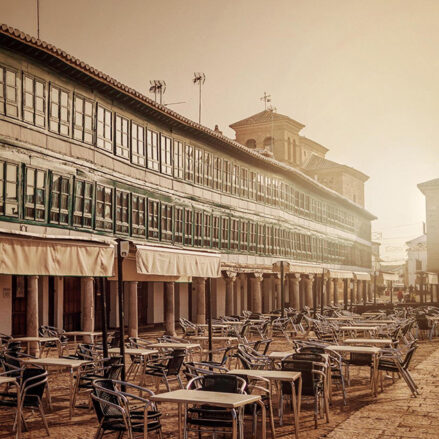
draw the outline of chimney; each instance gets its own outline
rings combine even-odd
[[[223,133],[223,132],[219,130],[218,124],[216,124],[214,130],[216,132],[222,135]]]

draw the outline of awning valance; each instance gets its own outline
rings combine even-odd
[[[371,277],[369,273],[365,272],[354,272],[354,276],[356,280],[365,281],[370,281],[371,279]]]
[[[353,277],[353,272],[349,271],[339,270],[329,270],[327,271],[327,275],[329,278],[342,279],[352,279]]]
[[[146,275],[188,277],[203,277],[214,278],[221,277],[220,262],[220,255],[216,253],[201,252],[145,245],[137,245],[136,258],[136,266],[137,272]]]
[[[438,274],[434,273],[426,273],[427,275],[427,283],[431,285],[435,285],[439,283],[438,280]]]
[[[399,278],[398,274],[394,273],[382,273],[384,272],[380,273],[380,278],[384,281],[390,281],[394,282],[399,281]]]
[[[49,237],[30,235],[26,236],[22,233],[18,235],[10,234],[0,236],[0,274],[23,275],[83,276],[102,277],[112,276],[113,272],[115,253],[113,244],[88,240],[76,240],[71,237]]]
[[[284,267],[284,272],[287,273],[310,274],[323,274],[323,268],[318,266],[297,264],[291,263],[287,261],[283,261]],[[272,266],[274,272],[280,272],[280,265],[281,261],[277,261]]]

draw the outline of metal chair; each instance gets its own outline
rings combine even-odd
[[[28,430],[24,414],[24,409],[38,410],[41,416],[48,437],[50,434],[42,403],[42,399],[44,392],[47,387],[48,376],[48,372],[41,368],[32,367],[34,368],[27,368],[22,370],[19,378],[18,378],[20,386],[20,397],[15,393],[4,393],[0,394],[0,406],[7,407],[17,407],[20,403],[21,415],[21,419],[17,419],[17,414],[15,418],[14,427],[16,426],[18,422],[23,422],[23,425],[26,431]]]
[[[214,439],[217,434],[222,434],[228,429],[232,430],[235,423],[239,432],[239,437],[243,439],[243,410],[227,409],[204,404],[202,405],[185,408],[185,418],[184,433],[186,439],[188,431],[195,431],[200,435],[204,433],[210,433]],[[206,374],[208,375],[198,376],[189,381],[186,389],[227,393],[236,393],[245,394],[246,383],[244,379],[235,375],[223,374]]]
[[[379,360],[378,369],[381,373],[380,374],[381,389],[383,392],[383,371],[397,373],[402,376],[411,391],[413,396],[415,397],[419,394],[418,387],[415,383],[408,369],[409,369],[410,363],[417,348],[416,341],[411,343],[403,360],[398,350],[393,349],[388,351],[384,351],[382,356]]]
[[[145,367],[144,374],[150,376],[155,377],[158,379],[162,379],[164,382],[168,391],[170,391],[169,381],[176,380],[179,384],[180,388],[184,388],[179,375],[185,356],[185,349],[175,349],[169,357],[165,357],[164,360],[168,359],[166,363],[155,361],[148,362]]]
[[[281,370],[302,372],[302,392],[301,396],[312,396],[314,399],[314,416],[315,428],[318,428],[318,418],[322,398],[327,422],[329,423],[329,402],[328,391],[326,387],[326,383],[327,363],[325,357],[320,354],[310,353],[296,353],[287,356],[282,359],[281,366]],[[280,423],[282,426],[283,420],[283,399],[284,395],[291,395],[292,387],[290,383],[282,382],[281,387],[279,410]],[[296,392],[298,391],[296,383],[293,385]]]
[[[111,432],[118,433],[118,438],[126,433],[129,439],[134,439],[136,434],[142,434],[145,439],[150,432],[155,432],[162,438],[161,424],[160,420],[161,414],[157,409],[155,403],[142,396],[133,395],[134,391],[151,396],[155,394],[151,390],[128,383],[116,380],[95,380],[93,383],[93,389],[91,395],[93,405],[99,424],[100,425],[94,439],[100,439],[107,433]],[[122,387],[125,391],[121,391]]]

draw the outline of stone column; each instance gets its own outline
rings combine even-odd
[[[290,306],[291,306],[297,310],[301,309],[300,308],[300,302],[299,281],[299,275],[295,274],[293,274],[289,276],[289,296]]]
[[[225,280],[226,285],[225,298],[225,314],[228,316],[232,316],[234,313],[234,286],[236,278],[236,273],[231,271],[225,271],[223,273]]]
[[[27,286],[27,293],[26,326],[27,330],[26,335],[30,337],[37,337],[38,335],[38,276],[29,276]],[[38,344],[33,341],[30,345],[30,354],[38,356],[39,352]]]
[[[175,282],[164,282],[164,306],[165,328],[165,335],[176,336],[175,327]]]
[[[261,286],[263,278],[263,273],[254,273],[254,278],[252,284],[252,311],[256,313],[261,313],[262,311],[262,295]]]
[[[270,276],[264,276],[262,282],[262,311],[265,313],[269,313],[273,308],[273,303],[272,299],[274,295],[274,279]]]
[[[276,272],[273,276],[273,297],[272,308],[276,310],[281,308],[281,296],[280,298],[281,293],[280,291],[281,285],[280,274]]]
[[[234,302],[233,300],[234,305],[233,314],[236,315],[240,315],[242,309],[241,300],[240,278],[237,275],[233,284],[234,292],[233,291],[234,298]]]
[[[55,277],[54,280],[54,325],[56,328],[63,329],[63,314],[64,308],[63,303],[64,293],[63,295],[64,289],[64,278],[60,277]]]
[[[331,280],[333,283],[333,303],[334,305],[338,305],[339,303],[339,279],[333,279]]]
[[[305,305],[309,307],[313,307],[313,286],[314,280],[313,275],[308,275],[308,278],[306,279],[305,286]]]
[[[334,281],[332,278],[328,278],[326,282],[326,297],[325,304],[328,305],[332,305],[334,302]]]
[[[363,293],[363,282],[360,280],[358,280],[357,283],[357,303],[362,304],[363,304],[363,298],[364,300]]]
[[[195,293],[197,307],[196,305],[196,324],[206,324],[206,316],[205,307],[206,300],[205,296],[206,292],[205,282],[206,278],[193,278],[192,282]]]
[[[243,273],[239,275],[240,285],[241,305],[241,312],[248,309],[247,296],[247,283],[248,285],[247,278],[247,274]]]
[[[369,302],[373,302],[373,294],[372,285],[372,281],[367,281],[367,292],[368,300]]]
[[[88,332],[93,332],[95,324],[95,313],[94,298],[93,277],[83,278],[83,284],[82,282],[83,290],[83,299],[84,301],[82,309],[84,314],[83,317],[83,331]],[[84,337],[84,341],[87,343],[92,343],[92,337]]]
[[[351,298],[351,302],[352,304],[356,304],[357,302],[357,282],[358,281],[354,280],[352,282]]]
[[[299,288],[299,296],[300,300],[299,301],[300,305],[300,309],[304,309],[302,308],[306,305],[306,301],[305,297],[306,293],[305,292],[306,288],[306,284],[307,278],[306,279],[305,275],[301,275],[300,279]]]
[[[348,279],[344,279],[343,282],[343,303],[345,308],[347,308],[349,303],[350,291],[350,280]]]
[[[137,290],[138,282],[134,281],[129,281],[127,286],[128,294],[128,307],[129,305],[128,314],[128,337],[138,337],[138,292]]]

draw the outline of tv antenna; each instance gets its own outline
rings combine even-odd
[[[194,84],[199,84],[199,124],[201,124],[201,94],[202,86],[205,82],[206,76],[204,73],[198,72],[194,72],[194,76],[193,81]]]
[[[271,95],[268,95],[264,90],[264,93],[263,97],[260,98],[261,101],[264,101],[264,110],[267,110],[267,104],[270,103],[271,103]]]
[[[164,94],[166,90],[166,82],[162,80],[152,80],[151,79],[150,84],[149,92],[154,93],[154,98],[156,103],[157,101],[157,93],[159,96],[160,100],[160,104],[162,104],[163,93]]]

